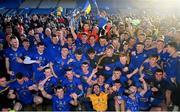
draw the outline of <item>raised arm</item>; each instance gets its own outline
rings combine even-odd
[[[128,78],[130,78],[135,74],[138,72],[138,68],[136,68],[133,72],[127,75]]]
[[[141,77],[139,80],[141,81],[143,85],[143,89],[140,93],[141,96],[145,96],[144,95],[147,91],[147,85],[145,80],[143,80],[145,79]]]
[[[71,26],[70,29],[71,29],[71,33],[75,41],[77,39],[77,35],[74,30],[75,30],[73,26]]]
[[[78,99],[77,101],[78,95],[76,93],[72,93],[70,96],[74,99],[69,102],[73,105],[76,106],[78,105]]]
[[[44,86],[40,86],[38,87],[44,97],[48,99],[52,99],[52,96],[45,91],[43,87]]]
[[[53,64],[54,63],[50,62],[49,65],[53,75],[57,78],[57,76],[55,72],[54,73]]]

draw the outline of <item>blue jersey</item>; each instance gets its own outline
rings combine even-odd
[[[124,87],[120,87],[117,91],[118,96],[123,96],[124,92],[125,92],[125,88]]]
[[[33,85],[33,81],[31,80],[27,80],[29,81],[25,81],[21,84],[20,85],[17,81],[10,83],[10,88],[16,91],[17,95],[17,99],[23,104],[32,104],[33,102],[33,94],[28,90],[28,86],[29,87]]]
[[[60,56],[61,57],[57,57],[52,60],[52,62],[54,65],[53,64],[53,69],[55,73],[58,77],[58,79],[62,80],[64,77],[65,72],[66,70],[69,66],[68,61],[70,59],[70,55],[69,57],[68,55],[66,59],[64,59]]]
[[[86,42],[87,43],[82,43],[82,42],[78,37],[75,41],[76,47],[76,49],[81,49],[83,52],[85,54],[89,48],[89,44]]]
[[[150,79],[150,81],[153,77],[153,76],[158,68],[157,66],[153,67],[151,67],[151,66],[148,62],[144,62],[146,63],[142,63],[144,64],[142,65],[144,68],[142,72],[145,76],[143,77],[146,79]]]
[[[98,26],[99,28],[103,28],[103,26],[107,23],[108,19],[107,17],[103,17],[99,15],[96,17],[96,19],[98,22]]]
[[[147,55],[144,51],[143,53],[137,54],[137,52],[134,56],[133,54],[131,58],[131,63],[138,68],[140,68],[141,64],[143,63],[146,58],[147,60]]]
[[[128,80],[128,79],[125,75],[121,75],[119,79],[117,79],[121,82],[122,86],[126,86],[126,84]],[[106,82],[108,84],[113,85],[114,83],[114,81],[111,76]]]
[[[47,55],[45,51],[43,54],[40,54],[36,51],[29,56],[32,60],[38,60],[41,62],[39,64],[35,63],[33,65],[34,79],[35,82],[40,82],[38,81],[42,80],[43,76],[43,71],[38,71],[38,68],[41,66],[42,67],[48,64],[49,63],[49,59],[48,54]]]
[[[122,73],[124,74],[128,74],[134,71],[136,68],[132,63],[128,64],[123,64],[119,61],[115,63],[115,68],[117,68],[117,67],[122,69]],[[128,71],[123,71],[124,67],[125,68],[128,67]]]
[[[86,81],[90,76],[92,72],[91,73],[90,69],[88,74],[85,74],[81,71],[79,72],[81,81],[82,83],[83,89],[86,93],[87,90],[90,86]],[[92,80],[96,80],[97,79],[93,77]]]
[[[74,76],[72,81],[71,81],[66,78],[62,81],[62,85],[66,88],[66,93],[68,94],[75,93],[79,92],[79,89],[77,87],[82,84],[81,83],[80,79],[79,79],[75,77]]]
[[[154,79],[150,84],[152,87],[156,87],[158,90],[158,91],[153,93],[151,99],[151,105],[153,106],[157,106],[163,102],[165,98],[165,91],[167,90],[171,90],[173,85],[172,84],[171,82],[166,79],[161,79],[163,80],[158,81]]]
[[[20,72],[26,75],[27,74],[28,74],[25,68],[23,63],[19,63],[17,62],[17,58],[19,58],[23,59],[24,57],[23,56],[23,52],[21,48],[18,48],[15,52],[12,48],[8,47],[10,48],[5,49],[5,57],[9,59],[9,66],[10,70],[14,72],[15,75],[16,73]]]
[[[165,62],[168,56],[168,53],[164,53],[163,51],[159,52],[158,53],[157,48],[154,48],[156,52],[154,53],[156,54],[160,57],[160,61],[159,59],[158,63],[160,66],[161,62]]]
[[[126,102],[126,108],[125,106],[127,112],[129,109],[130,111],[135,112],[135,111],[139,111],[139,101],[138,100],[140,97],[141,96],[140,93],[136,93],[135,95],[135,99],[131,99],[130,97],[126,96],[125,95],[124,99]]]
[[[49,37],[44,37],[46,38],[42,39],[43,44],[47,47],[49,44],[50,42],[51,44],[51,38]]]
[[[105,92],[105,84],[101,85],[100,86],[100,90],[101,92]]]
[[[49,55],[50,60],[53,60],[54,58],[55,57],[60,56],[61,51],[61,47],[60,44],[53,44],[50,40],[50,43],[48,43],[46,48],[47,52]]]
[[[178,59],[177,62],[176,69],[176,73],[175,71],[176,75],[176,81],[179,85],[180,83],[180,57],[176,58]]]
[[[79,60],[76,59],[75,55],[71,55],[73,56],[71,58],[74,60],[69,64],[70,68],[71,66],[73,70],[76,74],[80,69],[81,71],[81,67],[80,64],[81,66],[83,62],[87,61],[86,57],[83,55],[81,59]]]
[[[176,73],[176,68],[178,60],[178,58],[173,58],[172,56],[168,56],[166,60],[163,64],[163,68],[166,74],[169,78],[174,77],[175,77]]]
[[[139,102],[139,106],[140,110],[146,110],[150,109],[151,106],[150,101],[152,94],[153,93],[149,90],[142,96],[140,96],[139,100],[138,98]]]
[[[93,46],[89,45],[88,44],[88,49],[92,48],[96,51],[98,51],[98,44],[96,42]]]
[[[73,55],[74,53],[74,48],[76,48],[75,44],[71,45],[68,45],[68,43],[66,43],[65,42],[64,47],[68,48],[69,54],[69,55]]]
[[[98,42],[96,49],[97,54],[101,54],[107,49],[105,48],[109,45],[101,46]]]
[[[21,47],[24,59],[27,55],[28,57],[32,52],[33,50],[37,50],[32,47],[28,47],[30,48],[26,49],[23,47]],[[28,73],[28,78],[30,78],[31,79],[33,74],[32,65],[33,64],[24,64],[24,66],[26,70]]]
[[[155,52],[157,52],[156,48],[151,48],[153,49],[145,50],[145,54],[146,53],[148,57],[154,54],[158,54]]]
[[[65,94],[64,98],[60,99],[60,98],[54,95],[52,96],[52,100],[53,106],[52,104],[53,111],[69,111],[71,107],[70,102],[72,100],[70,96],[66,95]]]
[[[58,85],[58,81],[54,76],[50,78],[49,78],[44,85],[44,90],[49,94],[54,94],[54,88]]]

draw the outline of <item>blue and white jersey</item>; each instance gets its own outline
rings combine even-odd
[[[72,100],[70,96],[69,95],[65,95],[63,99],[62,97],[62,99],[58,97],[55,95],[53,95],[52,98],[52,103],[53,103],[52,107],[53,111],[70,111],[71,105],[70,104],[71,99]]]
[[[10,83],[10,88],[14,90],[15,90],[15,91],[17,94],[17,99],[23,104],[32,104],[33,102],[33,94],[28,90],[28,86],[29,87],[33,85],[33,81],[31,80],[27,80],[29,81],[25,81],[21,84],[20,85],[17,81]]]

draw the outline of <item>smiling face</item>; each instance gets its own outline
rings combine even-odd
[[[93,88],[93,92],[97,95],[101,94],[100,93],[100,87],[97,85],[96,84]]]
[[[14,39],[11,39],[10,43],[12,47],[13,48],[17,49],[19,46],[19,40],[16,38],[12,38]]]
[[[64,96],[64,91],[62,87],[61,89],[57,89],[56,91],[56,95],[61,98],[65,97]]]
[[[68,49],[66,48],[62,48],[61,53],[62,56],[66,57],[69,53]]]
[[[144,49],[144,45],[140,44],[137,44],[136,48],[137,52],[138,53],[142,53]]]
[[[133,86],[130,86],[129,90],[130,92],[130,94],[135,94],[137,91],[137,87]]]
[[[1,77],[3,78],[0,78],[0,86],[6,87],[5,86],[7,85],[7,81],[5,77]]]
[[[66,76],[68,80],[72,80],[73,78],[73,72],[71,71],[67,71],[66,74]]]
[[[124,65],[127,63],[127,56],[120,56],[120,58],[119,58],[121,63]]]
[[[89,67],[89,65],[87,64],[83,64],[82,63],[81,68],[83,72],[87,72]]]
[[[156,64],[158,57],[150,57],[149,59],[149,63],[152,65]]]

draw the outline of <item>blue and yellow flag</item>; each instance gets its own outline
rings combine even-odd
[[[85,11],[88,15],[90,13],[91,9],[91,5],[89,1],[90,0],[86,0],[86,2],[84,6],[83,11]]]

